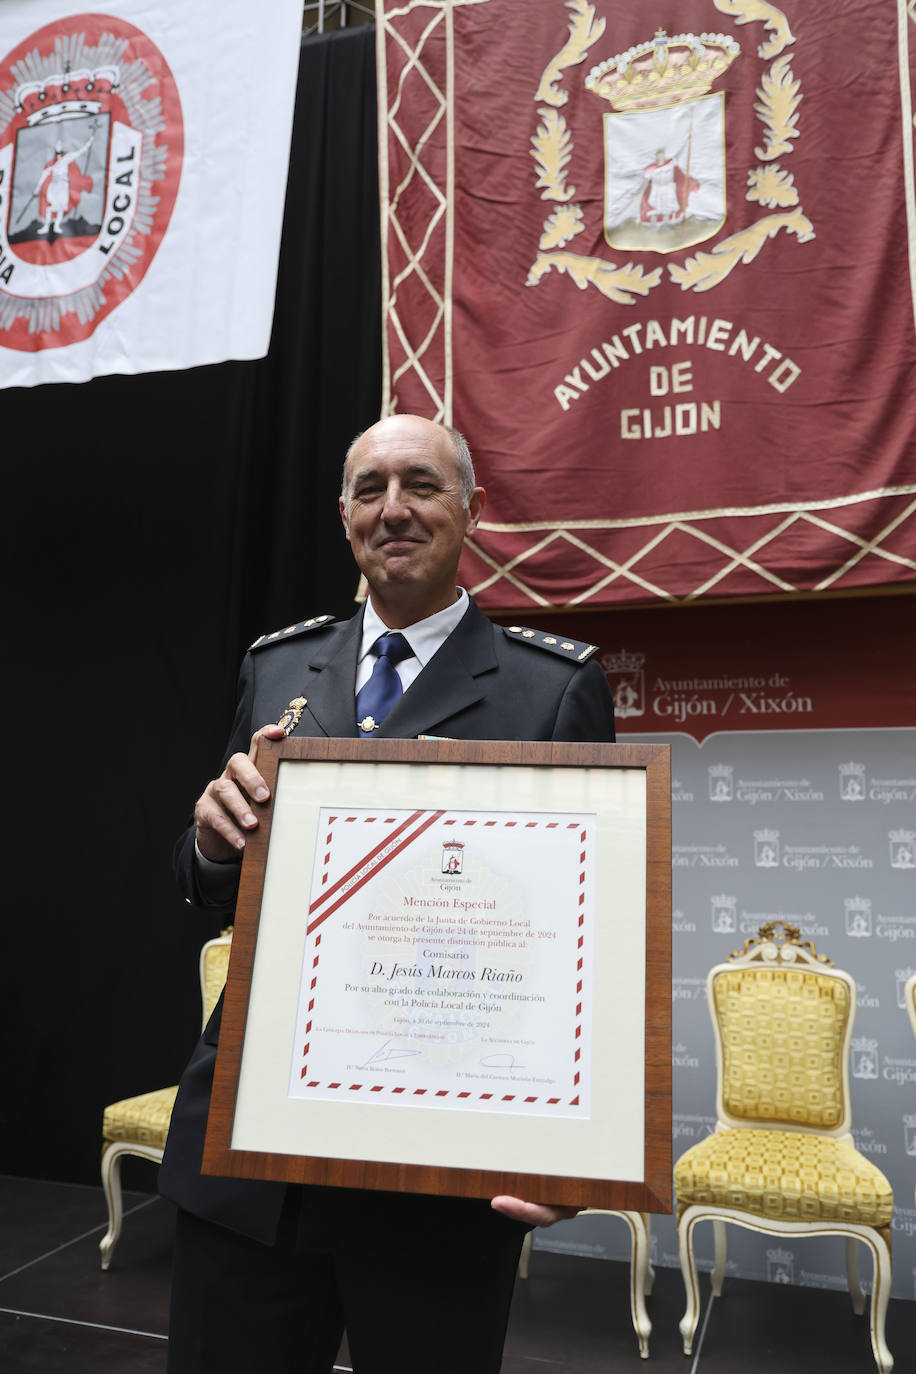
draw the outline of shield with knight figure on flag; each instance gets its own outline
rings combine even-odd
[[[88,248],[101,231],[104,214],[104,190],[111,117],[99,109],[91,114],[74,112],[21,127],[16,134],[7,232],[10,249],[24,261],[48,264],[65,261]]]
[[[670,38],[662,29],[652,39],[603,63],[590,74],[585,86],[611,103],[615,112],[604,115],[605,183],[604,237],[610,246],[619,250],[670,253],[706,240],[718,232],[726,219],[725,116],[723,93],[710,90],[716,79],[727,70],[740,51],[738,44],[723,35],[680,34]]]

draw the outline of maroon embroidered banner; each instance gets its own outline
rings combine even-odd
[[[909,50],[916,30],[902,2],[696,0],[635,6],[628,0],[429,0],[411,8],[379,0],[379,50],[386,410],[419,411],[466,432],[490,501],[464,557],[461,577],[485,606],[605,605],[840,589],[916,580],[916,519],[913,133]]]

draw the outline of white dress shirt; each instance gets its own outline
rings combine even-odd
[[[458,599],[443,610],[398,631],[407,641],[413,654],[395,666],[405,692],[459,623],[468,609],[468,593],[462,588],[458,588]],[[355,681],[356,695],[372,674],[376,658],[371,652],[372,646],[380,635],[391,632],[375,611],[370,596],[365,605],[362,636]]]

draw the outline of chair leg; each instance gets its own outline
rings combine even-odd
[[[714,1265],[711,1277],[712,1294],[716,1297],[721,1296],[726,1269],[727,1257],[727,1239],[726,1222],[717,1219],[713,1221],[714,1245]]]
[[[123,1215],[120,1173],[121,1156],[128,1153],[158,1165],[163,1157],[163,1149],[137,1141],[108,1141],[104,1146],[101,1163],[101,1181],[108,1211],[109,1223],[107,1231],[100,1242],[101,1268],[107,1270],[120,1235]]]
[[[528,1231],[524,1238],[521,1250],[518,1267],[518,1271],[520,1278],[527,1279],[529,1275],[530,1255],[531,1257],[533,1231]]]
[[[689,1355],[692,1351],[692,1345],[699,1318],[699,1299],[697,1275],[693,1245],[693,1230],[695,1223],[688,1208],[678,1220],[678,1242],[680,1265],[685,1288],[686,1304],[684,1315],[678,1325],[682,1337],[684,1354]]]
[[[120,1175],[120,1165],[123,1149],[120,1142],[110,1142],[104,1147],[101,1163],[101,1181],[108,1213],[108,1228],[99,1245],[102,1270],[108,1270],[114,1249],[120,1236],[123,1214]]]
[[[885,1335],[886,1314],[892,1281],[892,1264],[889,1238],[876,1229],[870,1244],[873,1256],[873,1278],[870,1322],[872,1347],[878,1374],[890,1374],[894,1366],[894,1361],[886,1342]]]
[[[852,1302],[853,1310],[856,1315],[862,1315],[865,1309],[866,1297],[860,1285],[858,1263],[858,1243],[855,1237],[848,1236],[845,1243],[846,1253],[846,1265],[848,1289]]]
[[[623,1212],[619,1213],[630,1228],[632,1239],[631,1273],[630,1280],[631,1316],[638,1341],[640,1357],[646,1360],[649,1356],[649,1343],[652,1327],[645,1305],[645,1294],[651,1290],[654,1279],[654,1273],[649,1262],[650,1238],[650,1225],[648,1213]]]

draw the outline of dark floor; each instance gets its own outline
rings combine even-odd
[[[728,1279],[723,1298],[710,1304],[707,1277],[703,1278],[703,1309],[693,1357],[682,1355],[677,1324],[683,1311],[683,1289],[678,1271],[659,1269],[649,1307],[653,1328],[649,1365],[640,1361],[629,1317],[627,1265],[535,1251],[528,1281],[518,1281],[502,1374],[606,1374],[624,1370],[686,1374],[870,1374],[874,1369],[865,1319],[854,1317],[846,1294]],[[172,1220],[170,1205],[143,1193],[125,1194],[125,1227],[109,1272],[99,1269],[98,1243],[106,1223],[101,1189],[0,1177],[0,1368],[6,1374],[164,1374]],[[896,1300],[888,1308],[887,1337],[899,1374],[916,1372],[916,1302]],[[405,1374],[427,1369],[421,1360],[405,1358]],[[339,1367],[349,1368],[345,1349]]]

